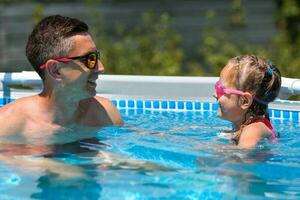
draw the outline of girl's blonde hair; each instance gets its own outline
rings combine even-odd
[[[251,119],[256,118],[259,116],[264,116],[269,119],[267,108],[269,103],[275,100],[279,93],[281,86],[281,74],[278,68],[270,62],[268,63],[261,58],[257,56],[253,55],[240,55],[242,56],[235,57],[229,60],[227,66],[233,68],[234,72],[234,80],[235,87],[239,90],[253,94],[254,99],[252,104],[248,110],[245,120],[244,124],[248,124],[247,122],[251,123]]]

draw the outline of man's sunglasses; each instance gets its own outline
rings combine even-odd
[[[91,69],[95,69],[98,63],[98,59],[100,58],[100,53],[97,49],[95,52],[91,52],[86,55],[82,56],[72,57],[64,58],[60,58],[52,59],[56,61],[65,63],[74,61],[75,60],[80,60],[87,68]],[[46,63],[42,64],[40,66],[41,70],[42,69],[46,67]]]

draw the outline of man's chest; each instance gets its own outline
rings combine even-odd
[[[93,128],[89,127],[85,127],[78,125],[59,126],[59,125],[43,123],[39,124],[35,124],[29,123],[24,127],[22,134],[21,132],[19,138],[32,144],[56,144],[67,143],[76,141],[88,138],[95,137],[97,132],[100,129],[96,127]]]

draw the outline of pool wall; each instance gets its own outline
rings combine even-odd
[[[168,76],[144,76],[122,75],[100,75],[97,81],[97,94],[111,99],[118,108],[139,109],[163,110],[190,111],[217,111],[218,105],[212,95],[214,92],[214,84],[218,79],[218,77],[190,77]],[[39,77],[35,72],[22,72],[18,73],[0,73],[0,104],[4,105],[15,99],[22,97],[31,95],[40,92],[42,88],[42,82]],[[279,97],[275,102],[270,104],[269,110],[271,118],[280,119],[286,119],[294,121],[300,121],[300,102],[296,101],[286,101],[289,96],[300,94],[300,79],[283,78],[282,86]]]

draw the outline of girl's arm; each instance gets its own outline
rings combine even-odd
[[[270,130],[262,123],[261,122],[257,122],[249,125],[243,128],[242,133],[241,133],[238,145],[239,148],[252,148],[263,138],[271,134]]]

